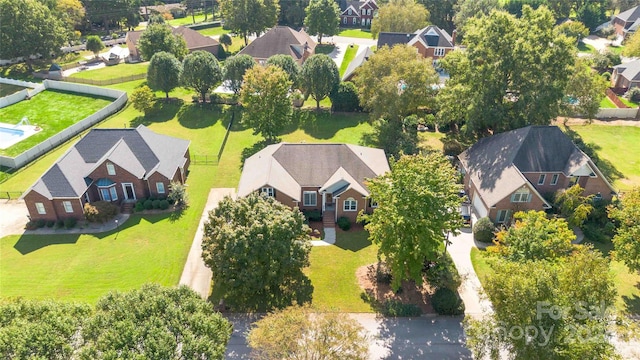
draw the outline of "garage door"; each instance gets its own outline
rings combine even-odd
[[[488,212],[482,201],[476,192],[473,197],[473,206],[478,218],[486,217],[488,213]]]

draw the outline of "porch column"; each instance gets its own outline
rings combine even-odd
[[[324,214],[326,203],[326,193],[324,190],[322,193],[322,211]]]

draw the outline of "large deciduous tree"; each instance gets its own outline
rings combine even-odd
[[[86,40],[86,45],[85,45],[87,50],[93,52],[95,58],[97,58],[100,51],[104,49],[105,47],[101,40],[98,36],[94,35],[90,36],[88,36]]]
[[[369,188],[372,200],[377,202],[378,206],[372,214],[360,214],[360,218],[367,221],[365,227],[369,232],[369,238],[379,246],[379,254],[383,256],[390,267],[393,278],[393,287],[398,288],[403,280],[410,279],[422,284],[422,272],[425,262],[434,260],[443,249],[446,232],[455,232],[462,224],[462,219],[458,211],[462,199],[458,196],[460,187],[456,184],[457,172],[442,154],[433,152],[425,155],[404,155],[397,161],[391,162],[391,171],[377,178],[369,180]]]
[[[154,24],[147,27],[143,33],[142,33],[138,42],[138,48],[143,59],[150,60],[157,52],[167,52],[172,54],[180,61],[187,55],[188,51],[184,38],[173,34],[169,25],[163,24]]]
[[[320,109],[320,101],[329,96],[331,92],[336,90],[340,82],[339,70],[334,61],[328,56],[324,54],[315,54],[308,58],[303,65],[301,75],[304,90],[316,101],[317,109]]]
[[[66,38],[66,34],[62,20],[54,15],[50,9],[36,0],[0,0],[0,59],[14,59],[22,57],[32,71],[32,61],[31,56],[41,56],[47,59],[59,54]]]
[[[249,34],[257,34],[275,25],[280,11],[279,0],[220,0],[220,9],[225,22],[225,26],[234,32],[243,36],[245,41],[245,46],[248,42],[247,38]]]
[[[231,333],[231,324],[218,313],[214,311],[213,306],[185,285],[178,288],[164,288],[157,285],[145,285],[140,289],[124,293],[114,292],[102,297],[98,302],[95,313],[81,331],[85,342],[80,357],[84,359],[223,359]]]
[[[319,44],[321,44],[323,35],[332,36],[339,32],[340,20],[340,10],[337,3],[333,0],[310,0],[309,6],[305,9],[306,17],[304,21],[306,27],[309,34],[313,35],[317,35]]]
[[[246,71],[254,67],[256,63],[252,56],[246,55],[236,55],[226,59],[224,69],[224,80],[228,82],[227,84],[234,93],[237,94],[239,93],[242,86],[243,79]]]
[[[265,137],[268,143],[273,143],[277,138],[287,124],[291,123],[292,105],[292,101],[289,96],[289,92],[292,82],[288,80],[288,76],[281,68],[274,66],[269,66],[265,68],[261,66],[256,66],[246,72],[240,95],[240,100],[243,106],[242,123],[254,129],[254,134],[260,134]]]
[[[58,0],[55,6],[55,11],[57,15],[61,18],[65,26],[67,33],[68,41],[76,38],[75,32],[75,28],[80,27],[83,23],[85,16],[85,10],[82,4],[79,0]]]
[[[100,0],[81,0],[86,10],[86,16],[91,23],[101,23],[106,31],[109,29],[111,25],[122,25],[122,21],[130,28],[136,27],[140,20],[139,9],[141,3],[137,0],[112,0],[108,1]]]
[[[223,76],[222,69],[215,56],[208,52],[204,51],[195,51],[184,58],[182,66],[181,82],[184,86],[192,89],[199,93],[204,103],[206,93],[211,89],[216,87],[222,82]]]
[[[555,195],[554,204],[559,210],[561,215],[566,218],[568,224],[572,227],[581,227],[583,224],[594,209],[593,202],[594,195],[584,195],[584,189],[578,184],[577,184],[569,188],[558,191]]]
[[[169,92],[180,85],[180,75],[182,71],[182,65],[173,54],[166,52],[157,52],[151,59],[147,72],[147,79],[148,85],[152,90],[165,92],[167,101],[169,98]]]
[[[450,79],[438,95],[440,109],[438,115],[441,123],[452,123],[465,126],[466,134],[478,136],[506,131],[528,125],[547,125],[559,114],[563,97],[576,60],[575,45],[572,40],[554,30],[555,21],[551,12],[545,6],[535,10],[525,5],[521,19],[505,12],[495,11],[485,17],[473,18],[464,29],[464,43],[467,47],[466,51],[452,52],[440,62],[449,73]]]
[[[262,311],[287,307],[294,303],[301,304],[310,302],[313,288],[303,269],[309,265],[309,253],[311,248],[309,230],[302,213],[297,209],[292,209],[272,198],[255,193],[235,201],[227,197],[220,202],[217,208],[209,213],[209,218],[204,227],[204,234],[202,246],[204,263],[212,270],[214,286],[219,288],[227,303],[235,310],[250,311]]]
[[[253,358],[259,360],[286,359],[358,360],[368,359],[367,339],[362,334],[362,328],[357,321],[337,313],[322,313],[312,314],[308,308],[293,306],[270,314],[255,323],[248,336],[247,340],[253,351]]]
[[[492,11],[503,8],[500,0],[459,0],[454,7],[455,13],[453,17],[453,23],[455,24],[456,30],[459,36],[462,36],[467,23],[470,19],[487,15]]]
[[[458,0],[417,0],[429,11],[430,17],[430,21],[435,25],[451,34],[454,29],[453,18],[455,14],[455,6],[458,2]]]
[[[371,27],[371,33],[374,38],[377,38],[380,32],[391,32],[412,33],[418,29],[422,29],[428,24],[429,18],[429,12],[425,7],[414,0],[390,0],[389,2],[380,6],[377,17],[373,19]]]
[[[635,188],[627,193],[622,197],[618,206],[611,206],[609,209],[609,216],[615,221],[618,226],[616,234],[613,238],[613,242],[615,249],[615,256],[624,262],[631,271],[640,271],[640,188]]]
[[[91,312],[91,306],[81,304],[19,299],[0,302],[0,357],[4,359],[42,359],[61,360],[73,358],[76,347],[74,340]]]
[[[294,88],[298,87],[300,83],[300,77],[301,67],[290,55],[278,54],[272,56],[268,58],[266,63],[268,67],[270,65],[276,66],[282,69],[288,76]]]
[[[309,4],[309,0],[291,0],[287,1],[280,2],[280,11],[278,19],[278,25],[284,25],[289,26],[294,28],[298,28],[303,26],[304,20],[306,15],[305,10]]]

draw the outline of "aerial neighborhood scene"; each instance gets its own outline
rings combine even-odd
[[[0,0],[0,359],[303,359],[326,360],[439,359],[640,359],[640,0]]]

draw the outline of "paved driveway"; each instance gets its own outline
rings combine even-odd
[[[28,221],[28,212],[24,201],[16,200],[0,200],[0,238],[9,235],[23,234],[25,225]]]
[[[472,359],[471,353],[465,346],[465,340],[460,317],[381,318],[379,318],[374,314],[346,314],[358,321],[365,329],[369,338],[370,360],[395,359]],[[251,324],[259,318],[255,315],[233,314],[226,317],[234,324],[234,331],[227,348],[226,359],[250,359],[250,351],[245,340],[245,334],[249,331]]]

